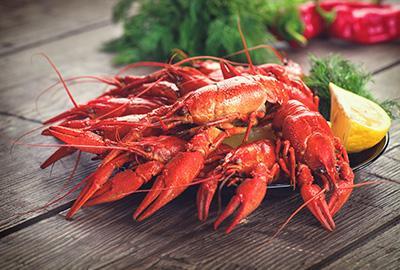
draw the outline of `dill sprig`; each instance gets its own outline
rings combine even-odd
[[[358,95],[362,96],[379,104],[393,119],[399,117],[399,113],[400,105],[399,101],[393,100],[386,100],[381,102],[376,99],[366,85],[372,81],[372,76],[360,65],[355,64],[348,60],[338,55],[332,55],[322,58],[311,55],[310,57],[311,67],[309,75],[305,79],[305,83],[312,89],[313,89],[320,98],[320,111],[326,119],[329,119],[330,107],[330,99],[329,82],[331,82]]]
[[[122,36],[105,44],[104,50],[118,53],[113,61],[117,64],[124,64],[142,60],[149,60],[166,61],[171,55],[172,49],[179,49],[191,56],[202,55],[224,56],[242,50],[243,46],[237,26],[237,20],[240,16],[241,27],[249,47],[276,41],[274,35],[267,30],[272,26],[285,38],[285,29],[302,32],[303,27],[297,6],[306,0],[283,0],[277,1],[255,0],[250,1],[234,0],[120,0],[113,9],[113,21],[118,22],[123,22],[124,31]],[[251,51],[251,58],[255,63],[276,62],[275,54],[266,50]],[[231,60],[246,62],[245,54],[235,56]],[[136,8],[133,15],[129,13],[131,7]]]

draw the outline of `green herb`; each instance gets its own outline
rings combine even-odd
[[[388,100],[381,102],[376,100],[367,87],[367,84],[372,81],[371,74],[364,70],[362,66],[354,64],[338,55],[331,55],[324,58],[318,58],[315,56],[310,56],[311,67],[310,73],[305,79],[305,83],[312,89],[313,89],[320,98],[320,110],[326,119],[329,119],[330,107],[330,100],[329,81],[345,89],[378,103],[393,118],[398,118],[399,116],[400,103],[398,101]]]
[[[291,31],[302,32],[302,24],[299,17],[297,5],[305,0],[290,0],[276,1],[256,0],[250,1],[232,0],[120,0],[114,8],[113,15],[114,21],[122,21],[124,25],[124,32],[121,37],[106,44],[104,50],[117,53],[114,63],[123,64],[143,60],[151,60],[166,61],[171,55],[171,51],[177,47],[191,56],[204,55],[224,56],[243,49],[243,45],[237,27],[237,20],[239,15],[242,29],[249,47],[274,41],[274,37],[266,28],[278,25],[277,30],[282,37],[287,37],[285,28]],[[272,53],[265,50],[251,51],[251,57],[255,63],[273,62],[277,60]],[[238,55],[231,59],[239,61],[246,61],[245,55]],[[136,15],[129,15],[130,6],[136,7]]]

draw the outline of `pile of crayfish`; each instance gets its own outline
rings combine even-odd
[[[218,188],[224,186],[237,186],[235,193],[226,207],[218,216],[214,224],[215,229],[232,214],[232,219],[226,230],[227,234],[259,206],[265,197],[268,185],[280,179],[299,189],[305,205],[326,230],[335,230],[333,217],[347,201],[352,191],[354,177],[346,151],[338,138],[333,135],[327,122],[318,111],[318,97],[305,84],[302,79],[303,73],[299,65],[286,59],[280,64],[253,65],[249,56],[249,63],[238,63],[215,57],[191,57],[175,63],[145,62],[136,63],[126,67],[150,66],[159,68],[146,76],[118,75],[111,78],[96,78],[111,87],[104,94],[84,104],[78,105],[71,96],[65,81],[60,75],[60,80],[71,97],[74,107],[46,121],[47,128],[41,134],[55,138],[65,143],[40,166],[44,169],[59,160],[78,151],[94,154],[100,162],[95,171],[81,182],[85,185],[67,215],[68,220],[81,208],[118,200],[138,191],[146,183],[153,181],[153,185],[133,214],[134,219],[140,221],[149,217],[192,185],[198,185],[197,198],[198,218],[202,221],[207,220],[211,203]],[[274,139],[263,138],[249,142],[250,130],[260,127],[271,127],[274,133]],[[226,144],[226,138],[244,134],[241,144],[235,148]],[[330,197],[325,196],[330,191]]]

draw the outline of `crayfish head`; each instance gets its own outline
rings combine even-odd
[[[328,205],[330,214],[332,217],[340,210],[350,197],[352,190],[354,175],[348,162],[335,152],[338,150],[335,148],[334,143],[330,136],[324,134],[316,133],[309,138],[305,155],[306,163],[310,167],[314,174],[319,176],[323,183],[326,190],[332,187],[333,191],[330,197]]]
[[[330,136],[320,133],[314,133],[308,138],[306,150],[304,154],[304,158],[306,163],[315,175],[319,175],[323,181],[325,181],[324,185],[328,190],[330,185],[336,186],[339,178],[339,166],[336,154],[335,153],[335,148]],[[329,180],[327,184],[325,180]]]

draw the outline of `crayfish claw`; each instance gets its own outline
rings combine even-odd
[[[60,126],[53,126],[48,129],[51,135],[64,142],[68,144],[75,145],[75,147],[85,152],[97,154],[102,154],[105,150],[101,147],[106,145],[102,137],[101,136],[89,131],[85,131],[78,129],[74,129],[66,127]]]
[[[238,208],[241,203],[241,199],[239,195],[235,195],[231,200],[225,209],[220,215],[217,219],[214,224],[214,229],[216,230],[223,221],[229,216]],[[245,217],[244,214],[244,205],[242,204],[239,209],[237,214],[229,226],[226,230],[226,234],[227,233],[231,232],[236,225]]]
[[[230,233],[238,223],[249,215],[260,205],[262,201],[265,196],[267,188],[266,181],[266,177],[261,176],[257,178],[251,178],[247,179],[238,187],[236,191],[236,195],[230,201],[226,208],[217,219],[214,224],[214,229],[217,229],[222,222],[229,216],[239,207],[236,215],[233,219],[231,223],[228,227],[225,232]]]
[[[99,167],[97,171],[86,178],[85,181],[88,181],[85,187],[80,193],[78,197],[70,209],[66,216],[67,219],[71,219],[74,214],[103,186],[107,181],[115,169],[120,167],[130,160],[130,154],[124,154],[119,156],[112,161]]]
[[[152,177],[156,175],[162,170],[163,166],[162,162],[154,161],[150,161],[140,165],[135,170],[129,169],[123,171],[116,174],[98,190],[94,193],[92,197],[84,206],[91,206],[103,203],[115,201],[123,198],[135,192],[145,183],[149,181]]]
[[[99,204],[115,201],[121,199],[126,196],[135,191],[142,185],[142,182],[136,181],[131,181],[135,174],[132,170],[127,170],[117,174],[111,179],[107,182],[98,190],[94,193],[91,199],[84,204],[84,206],[93,206]]]
[[[218,185],[218,180],[216,180],[212,179],[212,180],[202,183],[199,188],[197,192],[197,201],[198,217],[200,221],[205,221],[208,217],[210,205]]]
[[[331,216],[334,216],[343,206],[346,203],[352,192],[352,187],[353,183],[345,181],[339,181],[338,184],[339,187],[335,189],[329,201],[328,205]]]
[[[325,199],[325,196],[321,189],[318,185],[309,185],[301,187],[301,194],[308,208],[314,216],[321,224],[324,228],[330,231],[334,230],[336,225],[335,224],[328,206]]]
[[[45,169],[59,160],[67,156],[71,155],[78,150],[76,148],[68,147],[61,147],[55,151],[47,160],[43,162],[40,166],[41,169]]]
[[[336,182],[335,188],[329,202],[329,209],[332,216],[334,216],[343,206],[349,198],[353,190],[354,178],[354,174],[348,163],[343,162],[340,167],[340,176],[339,174],[340,179]]]
[[[198,152],[180,152],[166,165],[161,175],[158,176],[151,190],[147,195],[134,213],[133,218],[141,221],[150,216],[162,207],[171,201],[183,192],[196,177],[201,170],[204,164],[204,158],[202,154]]]

